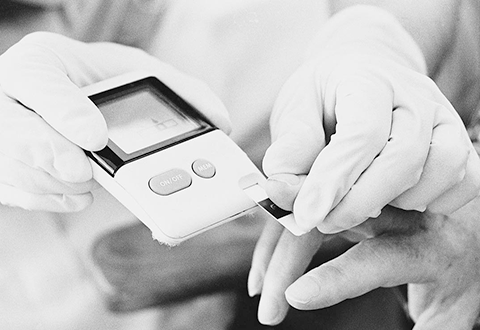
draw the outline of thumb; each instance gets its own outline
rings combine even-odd
[[[318,155],[325,145],[325,134],[323,126],[323,118],[320,106],[317,102],[317,96],[314,83],[310,81],[312,69],[309,65],[305,65],[294,73],[282,88],[275,103],[271,118],[272,144],[267,150],[263,162],[263,169],[268,178],[266,186],[266,191],[271,200],[283,209],[292,211],[294,202],[307,174]]]
[[[306,178],[306,175],[299,175],[289,174],[283,173],[285,174],[275,174],[269,177],[266,183],[265,187],[267,194],[273,202],[281,208],[285,210],[292,211],[294,202],[302,185]]]
[[[266,152],[263,162],[263,168],[268,177],[278,174],[304,174],[308,173],[318,154],[325,145],[325,135],[323,125],[323,117],[314,82],[311,73],[313,69],[308,65],[304,65],[291,76],[281,90],[273,108],[271,120],[272,143]]]
[[[56,130],[72,142],[86,150],[98,150],[104,147],[107,141],[107,127],[101,114],[92,102],[78,88],[109,78],[133,71],[141,70],[151,72],[209,118],[216,126],[228,133],[231,129],[227,111],[221,101],[202,83],[195,79],[191,78],[138,49],[110,43],[87,44],[51,33],[38,32],[29,35],[1,56],[0,65],[0,86],[7,95],[33,110]]]
[[[338,303],[344,300],[356,297],[380,287],[390,287],[411,282],[415,283],[433,281],[435,277],[435,270],[439,267],[435,264],[435,260],[426,254],[424,250],[416,248],[415,244],[407,237],[399,235],[395,237],[383,236],[365,240],[356,245],[340,256],[310,271],[293,283],[286,291],[287,301],[295,308],[305,310],[324,308]]]
[[[85,65],[77,66],[68,65],[69,59],[82,56],[82,49],[78,49],[81,43],[49,33],[36,33],[28,36],[8,50],[0,57],[0,86],[6,94],[26,107],[34,111],[59,133],[75,144],[87,150],[98,150],[104,147],[108,140],[106,123],[96,106],[86,97],[71,78],[78,76],[77,72],[84,72]]]

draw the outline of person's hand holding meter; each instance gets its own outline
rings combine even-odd
[[[308,61],[291,76],[282,89],[276,102],[271,119],[272,144],[266,153],[263,164],[265,172],[269,178],[266,188],[269,196],[274,202],[281,202],[282,191],[277,188],[278,182],[288,182],[293,185],[299,184],[298,175],[308,174],[293,204],[279,206],[294,212],[296,222],[306,233],[316,226],[323,233],[335,233],[355,226],[371,217],[377,217],[386,204],[404,209],[446,214],[456,210],[478,195],[480,187],[480,162],[461,120],[453,107],[431,79],[425,75],[426,67],[421,51],[415,42],[391,14],[375,7],[357,6],[342,11],[330,19],[315,40]]]
[[[86,44],[50,33],[35,33],[26,37],[0,56],[0,203],[27,209],[66,212],[81,210],[92,202],[91,190],[94,186],[91,166],[83,150],[101,150],[107,143],[107,128],[104,118],[96,107],[79,88],[98,81],[135,70],[144,70],[154,73],[187,101],[198,109],[216,126],[225,131],[230,131],[228,115],[223,105],[204,84],[179,72],[155,58],[137,49],[109,43]]]

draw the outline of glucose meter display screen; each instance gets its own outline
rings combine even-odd
[[[130,154],[153,145],[194,130],[201,126],[197,123],[176,110],[156,94],[149,89],[142,89],[132,93],[128,94],[110,101],[100,104],[99,107],[106,121],[108,128],[109,139],[127,154]]]

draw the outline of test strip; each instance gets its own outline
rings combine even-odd
[[[298,236],[307,233],[299,227],[296,223],[292,212],[284,210],[279,207],[269,199],[264,189],[258,184],[255,184],[244,189],[244,192],[262,209],[282,225],[294,235]]]

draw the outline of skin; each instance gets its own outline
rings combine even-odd
[[[253,295],[263,289],[259,317],[262,322],[272,324],[280,322],[286,312],[289,303],[298,308],[306,309],[321,308],[360,294],[379,286],[390,286],[408,282],[417,284],[411,289],[412,314],[422,329],[438,329],[445,324],[452,328],[449,320],[456,319],[455,328],[468,329],[478,311],[477,254],[478,230],[476,223],[477,207],[472,206],[449,217],[422,212],[404,212],[389,208],[385,209],[377,221],[367,221],[355,229],[365,237],[355,248],[329,263],[323,265],[297,281],[309,260],[322,244],[324,235],[315,230],[298,239],[285,232],[274,223],[267,227],[255,253],[250,280],[250,291]],[[429,75],[439,76],[444,69],[449,54],[452,50],[449,46],[458,33],[457,16],[459,12],[457,5],[463,5],[466,1],[431,1],[420,2],[408,1],[386,3],[378,1],[368,1],[392,12],[401,20],[420,46],[427,60]],[[293,204],[298,191],[295,184],[291,196],[284,193],[293,187],[270,187],[269,194],[280,205]],[[333,12],[361,1],[335,1],[332,6]],[[322,290],[320,295],[308,296],[317,286]],[[458,310],[462,311],[462,319],[458,320]],[[433,21],[425,21],[423,17],[430,17]],[[286,299],[283,294],[287,288]],[[376,223],[383,223],[379,228]],[[407,16],[413,13],[418,16]]]
[[[299,309],[314,309],[323,308],[362,294],[379,287],[388,287],[409,283],[409,304],[410,314],[416,322],[415,329],[471,329],[479,312],[480,301],[479,262],[479,199],[477,198],[448,216],[429,212],[404,211],[387,206],[375,220],[371,218],[347,232],[342,232],[336,235],[349,235],[354,231],[359,243],[344,254],[303,275],[306,266],[328,236],[315,229],[302,237],[295,237],[275,223],[268,223],[256,247],[249,279],[249,291],[251,295],[262,293],[258,314],[260,322],[267,324],[277,324],[283,320],[290,305]],[[456,96],[456,89],[461,89],[463,85],[454,81],[442,81],[442,74],[464,60],[460,55],[452,60],[449,56],[458,52],[458,47],[477,48],[478,40],[467,46],[452,41],[462,38],[462,10],[473,3],[467,1],[407,1],[393,2],[371,1],[331,1],[332,14],[354,4],[374,4],[394,14],[419,45],[426,59],[428,75],[438,80],[449,96]],[[267,191],[271,199],[283,208],[291,210],[304,181],[304,176],[284,174],[283,180],[269,180]],[[474,98],[464,94],[470,103],[459,111],[465,122],[470,116],[473,102],[478,101],[478,89]],[[477,72],[473,69],[462,78],[469,82],[476,81]],[[327,134],[333,130],[325,127]]]
[[[480,225],[478,219],[480,212],[480,199],[477,198],[450,216],[438,215],[427,212],[405,211],[387,206],[377,219],[370,219],[347,233],[337,234],[359,238],[358,244],[340,256],[327,262],[303,275],[304,270],[324,241],[330,237],[315,230],[301,237],[295,237],[275,222],[268,222],[256,246],[249,281],[249,290],[252,295],[261,291],[262,295],[258,313],[260,322],[271,325],[280,323],[287,313],[289,304],[297,309],[308,310],[328,307],[347,299],[356,297],[379,287],[392,287],[409,282],[409,311],[416,324],[415,329],[471,329],[479,312],[480,306]],[[286,205],[293,202],[297,189],[278,185],[275,189],[282,190],[282,203]]]

